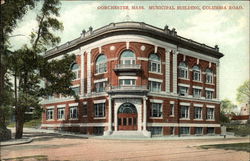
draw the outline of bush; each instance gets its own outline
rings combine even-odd
[[[225,125],[227,126],[227,131],[229,132],[233,132],[236,134],[234,135],[242,136],[246,136],[250,134],[250,126],[246,124],[229,124]]]
[[[6,128],[0,128],[0,141],[4,141],[12,139],[11,138],[11,130],[10,130]]]

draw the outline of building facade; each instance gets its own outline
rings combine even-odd
[[[220,112],[219,89],[219,59],[224,55],[219,50],[218,46],[212,47],[178,36],[175,29],[170,30],[167,25],[164,30],[141,22],[122,22],[120,23],[113,23],[93,31],[91,26],[88,31],[83,31],[80,37],[48,51],[45,55],[48,59],[59,59],[65,54],[76,54],[76,62],[70,67],[75,74],[75,79],[72,83],[72,89],[78,94],[80,99],[76,102],[73,97],[53,96],[43,101],[43,106],[44,110],[42,122],[42,128],[50,128],[78,132],[86,134],[103,135],[109,135],[122,134],[133,131],[146,136],[157,135],[197,135],[220,134],[220,127],[219,118]]]

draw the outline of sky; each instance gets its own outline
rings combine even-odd
[[[85,29],[87,31],[90,26],[92,26],[94,30],[101,27],[109,24],[113,22],[120,22],[128,20],[142,22],[161,28],[168,24],[170,29],[175,28],[178,35],[200,42],[213,47],[217,44],[224,57],[220,59],[220,99],[230,99],[233,103],[237,104],[236,98],[237,88],[247,80],[249,79],[249,2],[239,1],[241,2],[219,1],[214,1],[210,2],[206,1],[193,1],[189,2],[183,1],[156,1],[152,2],[148,1],[112,1],[108,2],[98,1],[61,1],[61,7],[59,20],[63,22],[64,28],[63,32],[58,33],[62,39],[61,44],[74,39],[80,36],[81,31]],[[37,7],[33,10],[28,12],[28,13],[19,23],[12,35],[17,35],[21,34],[26,36],[15,36],[11,37],[10,41],[13,45],[13,49],[16,49],[29,41],[29,36],[32,31],[36,30],[37,24],[35,17],[39,10]],[[119,6],[144,6],[144,10],[97,10],[98,6],[114,6]],[[206,10],[202,8],[208,6],[227,6],[225,7],[233,6],[241,9],[211,10]],[[148,6],[173,6],[176,10],[149,10]],[[202,10],[177,10],[177,6],[197,6]]]

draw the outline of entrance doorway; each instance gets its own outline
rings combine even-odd
[[[121,105],[118,110],[118,130],[137,130],[137,112],[136,108],[133,104],[129,103],[125,103]]]

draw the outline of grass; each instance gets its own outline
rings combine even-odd
[[[29,159],[29,160],[33,159],[31,160],[36,159],[38,161],[48,161],[48,156],[44,155],[35,155],[33,156],[26,156],[14,158],[11,158],[3,159],[3,161],[12,161],[10,160],[14,161],[13,160],[19,161],[23,161]]]
[[[35,128],[40,126],[41,124],[41,119],[36,119],[38,120],[32,120],[24,123],[24,127],[27,128]],[[9,127],[15,127],[15,123],[12,123],[7,126]]]
[[[241,151],[250,152],[250,143],[233,143],[231,144],[220,144],[208,145],[204,145],[200,146],[201,148],[206,149],[211,149],[211,148],[215,149],[219,149],[230,150]]]
[[[230,124],[226,125],[228,133],[229,132],[233,132],[236,134],[234,135],[242,136],[246,136],[250,134],[250,125],[248,124]]]

